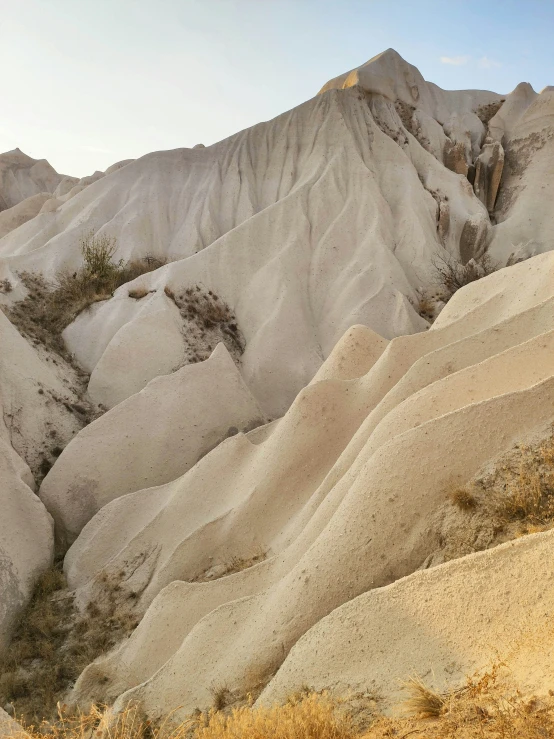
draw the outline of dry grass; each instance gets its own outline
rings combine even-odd
[[[501,678],[501,668],[497,666],[483,676],[470,679],[462,688],[444,695],[432,690],[416,677],[405,684],[411,698],[402,706],[409,715],[399,718],[390,718],[373,714],[369,727],[357,729],[348,699],[337,699],[326,693],[319,694],[308,690],[299,691],[283,705],[255,708],[250,704],[234,708],[225,713],[212,709],[208,713],[199,712],[179,723],[171,713],[160,723],[150,723],[137,705],[130,705],[118,715],[94,706],[88,714],[66,715],[62,711],[55,721],[27,729],[32,739],[383,739],[393,737],[400,739],[413,735],[433,739],[536,739],[554,736],[554,702],[551,697],[527,698],[506,682],[505,675]]]
[[[7,294],[11,292],[13,288],[13,287],[10,281],[7,278],[0,281],[0,293]]]
[[[550,697],[542,699],[526,698],[508,681],[502,665],[496,665],[481,677],[469,679],[462,688],[445,695],[439,694],[429,688],[418,678],[409,682],[407,686],[412,695],[408,702],[407,709],[415,717],[397,720],[384,718],[377,721],[366,736],[373,739],[389,736],[407,736],[411,733],[423,735],[428,739],[443,739],[457,737],[461,739],[535,739],[554,736],[554,703]]]
[[[166,262],[150,256],[124,264],[112,261],[116,246],[115,239],[103,236],[97,237],[91,232],[82,236],[80,244],[84,264],[82,268],[74,272],[61,272],[54,283],[49,283],[40,275],[23,273],[19,276],[29,292],[24,300],[4,309],[12,323],[36,344],[42,344],[68,361],[72,361],[62,338],[62,332],[83,311],[97,302],[109,299],[117,288],[141,275],[163,266]]]
[[[213,712],[208,716],[207,725],[198,727],[194,735],[196,739],[238,739],[243,737],[247,739],[355,739],[358,735],[348,714],[339,710],[336,701],[324,694],[311,693],[298,699],[293,698],[283,706],[262,707],[254,709],[244,706],[233,710],[229,716]]]
[[[28,722],[37,721],[55,715],[56,705],[84,668],[101,654],[108,651],[119,641],[129,635],[139,622],[133,609],[133,594],[124,590],[118,579],[102,575],[96,583],[97,594],[82,614],[76,610],[72,594],[68,589],[59,563],[39,577],[32,599],[22,618],[0,667],[0,706],[9,703],[14,705],[17,713]]]
[[[449,497],[452,503],[458,507],[461,511],[469,511],[475,509],[478,504],[476,497],[468,490],[463,488],[459,488],[450,493]]]
[[[497,271],[498,267],[491,259],[489,255],[485,253],[482,257],[476,260],[470,260],[465,266],[451,257],[444,257],[436,255],[432,261],[432,265],[434,269],[436,282],[444,292],[444,297],[445,301],[451,298],[458,290],[467,285]]]
[[[165,295],[175,303],[184,321],[184,337],[188,347],[187,363],[193,363],[203,361],[208,358],[218,342],[223,342],[231,355],[238,361],[244,350],[244,339],[238,326],[236,317],[228,305],[217,295],[211,290],[207,290],[199,285],[185,289],[181,294],[175,293],[168,285],[164,289]]]
[[[426,566],[432,566],[490,548],[525,535],[541,532],[554,527],[554,436],[551,432],[547,437],[533,444],[518,444],[497,459],[494,466],[463,487],[445,491],[448,503],[438,509],[430,522],[430,529],[439,545],[428,559]],[[458,515],[456,509],[462,512],[462,516]]]
[[[446,697],[440,694],[426,686],[419,676],[412,676],[404,685],[410,696],[404,703],[405,709],[411,714],[424,718],[434,718],[440,716],[446,704]]]

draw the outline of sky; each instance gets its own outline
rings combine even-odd
[[[247,127],[274,117],[314,96],[327,80],[361,64],[392,46],[427,79],[446,89],[481,88],[506,94],[522,81],[530,82],[537,91],[554,82],[554,55],[552,51],[554,24],[554,0],[313,0],[15,0],[0,0],[0,152],[18,148],[33,157],[46,159],[61,173],[82,177],[124,159],[139,157],[151,151],[213,143]]]

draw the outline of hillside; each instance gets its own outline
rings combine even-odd
[[[1,181],[7,209],[0,213],[0,484],[4,516],[0,522],[0,650],[5,658],[0,697],[28,716],[38,710],[34,687],[55,678],[44,703],[114,704],[116,712],[135,700],[152,720],[208,708],[223,687],[229,704],[253,696],[262,707],[306,688],[378,696],[379,711],[392,712],[402,697],[400,682],[417,673],[442,694],[502,663],[524,695],[545,696],[554,688],[550,667],[552,606],[549,559],[554,515],[554,317],[553,188],[554,88],[537,93],[525,82],[510,93],[441,90],[390,49],[361,67],[333,79],[305,104],[211,146],[153,153],[78,181],[38,179],[33,166]],[[33,637],[49,655],[25,652],[41,605],[39,590],[61,626]],[[90,250],[106,249],[106,278],[90,267]],[[85,277],[97,286],[89,293],[77,287]],[[47,632],[57,647],[44,647]]]

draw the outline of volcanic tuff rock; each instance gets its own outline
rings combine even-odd
[[[439,514],[451,529],[472,531],[467,513],[450,503],[451,490],[479,479],[517,444],[543,439],[554,419],[554,212],[550,206],[554,184],[554,91],[535,92],[524,82],[506,97],[487,91],[445,91],[428,82],[393,50],[327,83],[316,97],[282,115],[211,146],[149,154],[80,180],[26,181],[20,170],[1,182],[11,207],[0,221],[0,286],[0,303],[9,306],[27,294],[19,273],[33,270],[50,279],[83,265],[78,241],[86,229],[117,240],[116,261],[152,256],[169,262],[117,289],[111,297],[84,310],[62,334],[73,357],[90,373],[89,397],[110,409],[82,431],[70,410],[76,399],[68,367],[44,347],[32,346],[0,314],[0,448],[4,466],[5,553],[9,607],[0,613],[0,632],[5,642],[38,572],[51,561],[53,542],[50,510],[56,522],[59,547],[70,545],[63,565],[78,606],[85,608],[103,582],[120,582],[141,622],[130,638],[84,670],[72,693],[73,700],[139,701],[150,715],[208,706],[214,684],[245,694],[253,681],[268,683],[260,701],[279,699],[302,686],[373,688],[388,705],[398,697],[398,679],[434,669],[436,688],[458,687],[467,671],[486,669],[492,643],[529,692],[550,688],[551,576],[547,565],[552,533],[533,535],[426,570],[442,553],[434,522]],[[212,320],[194,326],[180,299],[194,293],[219,301],[227,322],[214,351]],[[502,269],[464,287],[450,299],[439,282],[437,263],[484,274],[484,254]],[[30,469],[39,472],[53,430],[64,448],[35,497]]]

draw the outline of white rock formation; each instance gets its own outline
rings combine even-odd
[[[0,504],[2,512],[0,520],[0,655],[4,652],[19,617],[31,594],[38,575],[52,563],[54,542],[52,519],[34,492],[34,483],[30,470],[5,439],[5,427],[0,419]]]
[[[186,366],[173,374],[154,379],[140,392],[132,396],[85,428],[67,447],[41,486],[41,499],[54,516],[60,537],[72,542],[89,519],[110,501],[138,490],[162,485],[175,479],[192,467],[198,460],[229,435],[263,424],[265,420],[261,410],[245,385],[234,363],[223,344],[219,344],[208,361]]]
[[[56,172],[46,160],[36,160],[23,153],[18,148],[12,151],[0,154],[0,211],[10,208],[32,196],[45,192],[53,193],[64,177]]]
[[[13,270],[39,270],[48,275],[80,265],[79,238],[86,228],[118,238],[116,258],[125,260],[150,254],[176,261],[139,281],[149,290],[180,290],[198,283],[222,297],[234,311],[247,343],[241,370],[248,386],[269,415],[281,415],[300,389],[307,384],[349,325],[362,322],[386,338],[421,330],[427,325],[414,308],[418,300],[415,289],[433,284],[432,258],[438,253],[470,258],[482,250],[491,229],[488,215],[466,178],[443,166],[443,148],[448,141],[461,144],[468,159],[477,155],[486,130],[473,109],[501,100],[498,94],[480,91],[446,92],[427,82],[394,52],[388,51],[339,83],[333,81],[314,99],[277,118],[237,134],[213,146],[150,154],[96,181],[51,212],[45,212],[0,241],[0,254]],[[162,340],[144,326],[149,312],[159,313],[159,303],[121,305],[126,287],[86,314],[65,335],[70,348],[92,373],[101,364],[102,386],[113,382],[117,401],[137,391],[156,375],[171,372],[176,366],[175,324],[172,318]],[[142,384],[127,376],[129,352],[157,364],[150,370],[140,368]]]
[[[0,239],[8,233],[35,217],[41,210],[46,203],[52,200],[51,193],[38,193],[29,197],[15,205],[7,209],[0,211]]]
[[[45,461],[51,464],[64,447],[83,425],[78,406],[79,399],[72,390],[63,363],[55,357],[41,357],[35,348],[21,336],[4,314],[0,310],[0,409],[3,421],[0,425],[0,435],[30,466],[36,475]]]
[[[417,571],[437,546],[430,519],[446,503],[452,486],[462,485],[516,443],[546,432],[552,420],[554,389],[554,287],[549,275],[554,265],[554,254],[545,254],[474,283],[456,294],[429,332],[392,340],[383,353],[377,336],[374,350],[365,328],[356,329],[322,370],[321,378],[302,391],[278,425],[228,439],[175,482],[122,497],[105,506],[86,527],[65,558],[69,581],[83,596],[97,573],[123,573],[125,584],[138,595],[139,609],[151,604],[131,639],[80,677],[74,696],[83,699],[99,695],[141,700],[148,713],[158,714],[182,705],[184,711],[210,704],[212,685],[225,683],[246,691],[253,673],[273,675],[300,637],[306,634],[284,671],[266,690],[267,700],[299,687],[305,678],[319,686],[351,679],[358,685],[367,666],[364,650],[346,668],[339,658],[344,631],[337,628],[337,641],[320,650],[321,634],[335,616],[315,625],[342,604]],[[540,581],[527,585],[525,562],[540,561],[549,536],[524,546],[521,569],[513,570],[518,594],[507,617],[476,631],[487,593],[470,602],[463,587],[453,609],[466,610],[464,630],[474,632],[467,650],[450,674],[451,650],[431,645],[414,653],[415,666],[439,669],[438,684],[456,685],[467,668],[482,666],[489,653],[478,654],[482,645],[499,633],[522,634],[526,605],[549,586],[550,570],[529,565]],[[412,574],[413,583],[358,598],[348,608],[349,620],[377,629],[378,619],[364,607],[396,608],[407,625],[408,613],[440,610],[445,598],[434,574]],[[441,569],[451,600],[457,597],[447,578],[468,580],[467,589],[479,587],[484,557],[491,567],[509,569],[510,546]],[[373,688],[390,700],[397,698],[392,649],[372,653]],[[208,569],[234,558],[246,558],[256,549],[268,552],[267,559],[244,571],[209,582],[197,582]],[[357,344],[366,342],[375,364],[360,368]],[[346,368],[345,345],[352,347],[353,364],[365,373],[355,380]],[[447,612],[433,620],[433,634],[445,633],[450,617]],[[364,644],[386,639],[380,632],[364,634]],[[541,608],[540,629],[549,620],[549,607]],[[396,678],[406,677],[401,659]],[[335,663],[339,666],[336,681],[332,676]],[[435,657],[449,661],[429,664]]]
[[[330,81],[312,101],[209,147],[154,153],[73,183],[59,176],[55,187],[13,173],[0,182],[11,200],[48,192],[39,213],[0,238],[0,280],[14,285],[0,295],[3,304],[20,299],[25,291],[16,273],[33,269],[48,277],[80,266],[79,236],[90,229],[117,239],[117,261],[153,255],[169,263],[119,288],[111,298],[84,311],[64,332],[65,342],[90,375],[89,395],[111,409],[70,441],[46,479],[39,494],[56,520],[60,542],[71,542],[64,568],[80,605],[85,605],[104,578],[119,577],[143,619],[129,640],[85,670],[73,691],[76,700],[140,701],[150,716],[208,706],[214,684],[247,691],[254,674],[270,681],[261,701],[277,700],[306,683],[318,688],[371,686],[391,703],[406,672],[435,670],[437,689],[456,686],[468,671],[484,669],[495,643],[526,689],[540,692],[552,687],[549,624],[553,603],[548,557],[552,534],[534,536],[423,572],[438,559],[433,517],[448,504],[448,491],[473,479],[515,444],[544,436],[554,418],[554,256],[553,249],[554,92],[521,84],[507,97],[484,91],[442,91],[390,49],[359,68]],[[10,582],[10,607],[0,619],[7,632],[53,546],[48,515],[27,485],[30,473],[13,450],[37,467],[49,422],[64,430],[64,446],[76,430],[45,399],[62,394],[65,372],[29,346],[0,313],[0,442],[5,450],[8,512],[14,499],[32,503],[31,543],[22,547],[20,518],[6,528],[10,562],[24,561]],[[221,344],[207,361],[187,366],[187,323],[176,298],[193,289],[209,291],[229,307],[245,340],[244,353],[233,360]],[[463,288],[446,305],[431,328],[419,314],[421,291],[438,290],[435,258],[476,265],[487,249],[498,265],[514,264]],[[544,654],[527,637],[525,618],[531,618]],[[278,419],[252,431],[247,429],[267,415]],[[518,646],[517,654],[504,649],[504,639]],[[128,291],[140,288],[145,296],[136,301]],[[232,426],[240,432],[219,443]]]

